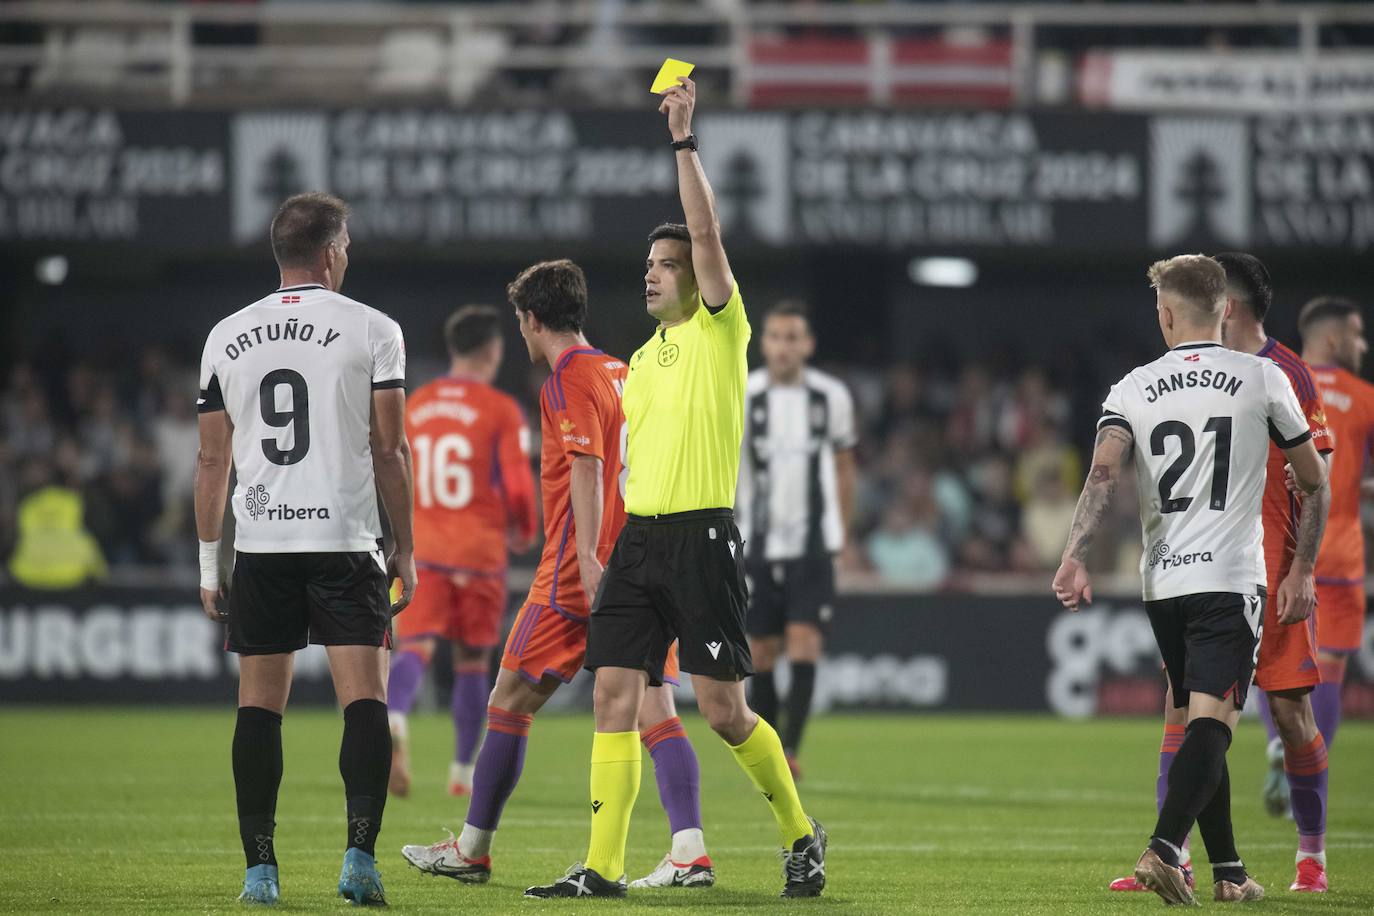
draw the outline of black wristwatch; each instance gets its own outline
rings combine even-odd
[[[690,134],[681,141],[675,141],[671,143],[672,149],[676,151],[687,150],[697,151],[698,147],[698,143],[695,134]]]

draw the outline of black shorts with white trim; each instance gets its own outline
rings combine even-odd
[[[242,655],[282,654],[305,648],[308,644],[335,645],[391,646],[388,584],[380,548],[377,552],[237,553],[228,596],[229,613],[226,650]]]
[[[832,618],[836,589],[833,557],[827,553],[819,556],[776,561],[752,560],[748,563],[749,605],[747,620],[747,634],[753,637],[768,637],[782,635],[788,624],[811,624],[827,633]]]
[[[1220,592],[1201,593],[1144,602],[1166,668],[1176,708],[1187,708],[1192,691],[1232,701],[1236,709],[1243,709],[1256,665],[1263,626],[1265,587],[1259,586],[1257,595]]]

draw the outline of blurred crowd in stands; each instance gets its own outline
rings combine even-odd
[[[100,578],[108,566],[172,567],[194,565],[196,544],[191,498],[198,433],[194,401],[196,382],[193,368],[173,361],[160,349],[147,349],[129,365],[96,367],[79,361],[58,374],[22,361],[12,367],[0,392],[0,548],[11,559],[10,572],[17,580],[25,577],[15,564],[25,552],[29,565],[55,551],[70,554],[68,575]],[[81,534],[71,531],[72,521],[58,495],[79,495]]]
[[[849,365],[825,366],[846,380],[854,396],[860,425],[858,516],[840,567],[850,579],[919,590],[962,587],[997,574],[1049,572],[1057,565],[1081,483],[1087,442],[1069,441],[1070,403],[1094,403],[1102,392],[1081,392],[1076,400],[1034,364],[1004,376],[971,362],[946,375],[905,363],[878,368]],[[30,555],[64,558],[64,574],[78,581],[136,569],[194,571],[196,561],[192,490],[197,439],[195,368],[154,347],[117,366],[76,362],[63,369],[19,362],[0,387],[0,556],[8,557],[11,577],[25,579],[15,561],[26,536]],[[1114,521],[1098,540],[1095,570],[1133,572],[1140,552],[1133,487],[1128,485],[1112,510]],[[535,418],[539,377],[534,375],[520,394]],[[411,386],[429,380],[423,367],[413,366]]]
[[[455,39],[446,27],[388,20],[387,15],[355,21],[345,11],[358,0],[154,0],[153,7],[189,6],[195,12],[212,5],[264,9],[262,21],[194,20],[191,32],[192,50],[267,47],[333,47],[339,55],[362,46],[372,49],[350,70],[330,74],[351,93],[448,93],[451,98],[515,104],[553,99],[599,105],[640,104],[644,74],[628,75],[618,53],[624,49],[727,47],[737,36],[733,24],[755,6],[794,15],[771,16],[747,30],[751,41],[816,43],[864,41],[877,32],[863,16],[877,6],[918,11],[955,7],[955,0],[791,0],[598,0],[589,16],[557,17],[563,0],[457,0],[460,6],[484,12],[504,6],[521,15],[510,20],[468,27]],[[166,27],[127,26],[118,22],[46,23],[42,17],[4,15],[18,3],[0,0],[0,45],[13,48],[42,47],[43,54],[0,64],[0,89],[21,93],[77,88],[106,90],[137,85],[167,53]],[[1057,56],[1043,78],[1048,85],[1039,100],[1048,104],[1060,103],[1052,73],[1062,60],[1093,50],[1149,47],[1298,49],[1302,39],[1296,18],[1283,21],[1142,24],[1110,21],[1035,25],[1035,46]],[[948,24],[888,23],[880,28],[886,36],[953,48],[1007,45],[1012,31],[1010,19],[980,24],[966,21]],[[292,88],[253,81],[269,71],[267,60],[220,60],[196,69],[193,89],[212,92],[251,88],[255,99],[291,96]],[[1335,19],[1319,29],[1323,49],[1358,48],[1374,45],[1374,24]],[[595,63],[505,66],[512,50],[589,51]],[[305,27],[268,18],[270,7],[343,7],[340,19],[312,18]],[[697,74],[704,96],[728,98],[730,74],[718,68],[705,67]],[[1135,0],[1178,8],[1210,6],[1209,0]],[[462,56],[463,72],[446,83],[443,75],[450,53]],[[437,7],[454,0],[390,0],[395,7]],[[1305,4],[1270,0],[1238,0],[1258,6],[1296,8]],[[681,10],[700,11],[704,16],[674,17]],[[990,0],[965,0],[957,5],[981,6]],[[1368,0],[1335,0],[1335,8]],[[845,22],[847,8],[856,11],[853,21]],[[367,3],[374,13],[387,3]]]

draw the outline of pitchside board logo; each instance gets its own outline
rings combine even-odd
[[[1242,248],[1250,243],[1252,229],[1250,133],[1247,123],[1238,119],[1156,118],[1151,123],[1150,243],[1179,250],[1206,250],[1220,243]]]
[[[322,114],[253,114],[236,116],[232,124],[233,166],[232,226],[235,243],[246,244],[265,240],[272,216],[282,201],[295,193],[329,188],[326,116]]]
[[[245,495],[245,507],[254,521],[258,520],[267,510],[270,496],[263,485],[247,488]]]
[[[780,114],[749,114],[745,115],[708,115],[698,119],[698,131],[703,139],[700,155],[705,173],[711,176],[723,229],[734,239],[779,244],[787,243],[790,228],[789,159],[791,153],[788,117]]]
[[[677,361],[680,354],[680,347],[676,344],[669,343],[660,347],[657,353],[657,360],[660,366],[665,367],[672,366]]]

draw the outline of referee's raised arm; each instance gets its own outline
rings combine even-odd
[[[734,290],[734,280],[723,245],[714,196],[696,152],[697,142],[691,130],[691,119],[695,104],[695,83],[687,77],[679,77],[680,85],[666,90],[659,111],[668,115],[668,124],[676,153],[680,196],[691,241],[693,268],[703,303],[713,310],[721,308],[729,302]]]

